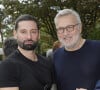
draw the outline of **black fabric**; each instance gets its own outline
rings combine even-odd
[[[25,57],[17,50],[15,53],[10,56],[0,64],[0,87],[19,87],[19,90],[46,90],[50,90],[50,87],[53,82],[53,75],[52,64],[51,62],[47,60],[43,57],[39,55],[37,55],[38,57],[38,61],[36,62],[32,62],[34,61],[29,60]],[[48,89],[47,88],[48,86]]]
[[[85,44],[78,50],[74,51],[67,51],[63,48],[57,50],[54,55],[54,59],[53,62],[54,60],[55,75],[57,83],[58,89],[59,90],[76,90],[76,88],[86,88],[88,90],[94,90],[96,83],[100,78],[100,41],[96,41],[86,40]]]

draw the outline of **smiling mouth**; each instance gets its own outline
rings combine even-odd
[[[64,40],[70,40],[72,38],[70,37],[65,37]]]

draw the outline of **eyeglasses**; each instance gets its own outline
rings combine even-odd
[[[69,25],[65,27],[61,27],[57,29],[57,33],[62,34],[60,33],[64,33],[65,30],[69,32],[72,32],[76,29],[74,28],[80,24],[81,23],[78,23],[74,25]]]

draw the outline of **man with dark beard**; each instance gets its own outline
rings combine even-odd
[[[33,16],[26,14],[25,15],[21,15],[16,21],[15,25],[14,36],[17,40],[18,45],[18,49],[10,56],[0,64],[0,90],[50,90],[51,86],[53,82],[53,78],[52,65],[50,61],[46,60],[43,56],[36,54],[34,50],[38,44],[38,42],[40,37],[39,30],[39,26],[36,20]]]

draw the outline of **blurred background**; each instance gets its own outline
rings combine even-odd
[[[15,20],[19,15],[24,14],[30,14],[34,16],[38,19],[41,26],[41,38],[38,46],[36,50],[38,54],[39,53],[45,55],[46,51],[50,48],[52,48],[53,42],[55,42],[57,39],[56,31],[54,23],[54,18],[57,12],[62,9],[67,8],[71,8],[75,10],[80,14],[83,24],[83,30],[82,34],[84,38],[90,39],[94,39],[99,40],[100,38],[100,0],[0,0],[0,34],[0,57],[1,59],[3,54],[2,47],[3,43],[5,39],[12,36],[13,35],[12,33],[14,28],[14,24]]]

